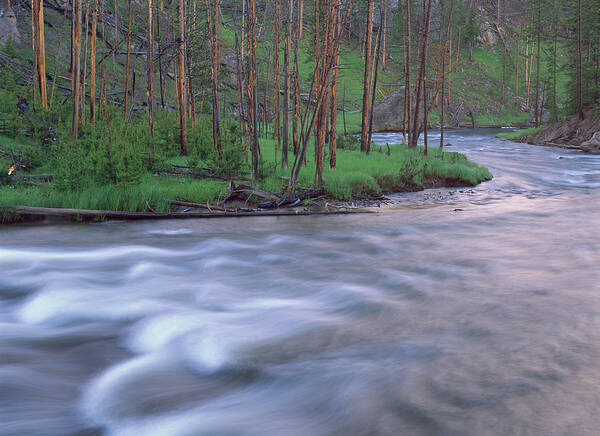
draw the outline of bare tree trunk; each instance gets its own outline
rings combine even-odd
[[[256,9],[255,0],[249,0],[247,23],[248,29],[247,33],[248,37],[248,66],[247,71],[248,77],[247,81],[248,95],[248,128],[252,157],[251,167],[253,180],[257,182],[258,176],[258,156],[260,152],[260,148],[257,133],[257,118],[258,104],[256,88],[257,83],[256,60],[256,48],[257,44],[256,31]]]
[[[382,44],[382,60],[381,58],[382,65],[382,69],[384,72],[386,68],[387,52],[387,43],[388,21],[388,11],[389,9],[388,4],[388,0],[383,0],[383,24],[382,22],[383,27]]]
[[[425,91],[425,83],[428,42],[432,8],[432,0],[428,0],[426,11],[423,18],[423,30],[421,44],[421,54],[419,74],[417,85],[417,92],[415,105],[413,129],[409,146],[416,147],[419,136],[419,117],[421,101],[421,94],[422,90]]]
[[[374,0],[368,0],[368,4],[367,21],[364,50],[365,52],[365,65],[363,83],[362,123],[361,124],[361,151],[368,152],[368,121],[369,107],[370,85],[370,77],[369,77],[371,68],[370,64],[371,60],[371,46],[373,22],[373,18]]]
[[[36,4],[35,12],[36,16],[36,25],[37,35],[36,39],[37,45],[37,53],[36,57],[38,62],[37,66],[38,80],[38,84],[40,92],[40,96],[42,107],[47,108],[47,93],[46,80],[45,57],[45,48],[44,25],[43,0],[35,0]]]
[[[218,27],[217,25],[219,0],[212,0],[213,2],[211,6],[210,0],[206,0],[207,8],[207,14],[211,53],[211,74],[212,96],[212,119],[213,143],[219,157],[220,159],[221,150],[219,100],[218,77],[218,40],[217,35]]]
[[[423,95],[423,121],[424,143],[424,155],[427,156],[428,154],[428,106],[426,80],[426,76],[422,79]]]
[[[540,110],[539,106],[540,90],[540,65],[541,53],[540,55],[541,47],[541,2],[539,2],[538,9],[537,48],[536,73],[536,91],[535,114],[535,126],[538,127],[540,123]]]
[[[298,21],[299,29],[298,27],[299,37],[297,37],[301,40],[303,39],[303,35],[304,17],[304,0],[300,0],[299,13]]]
[[[445,46],[444,44],[442,54],[442,60],[441,95],[440,120],[440,127],[441,131],[440,142],[440,149],[443,149],[444,144],[444,140],[445,106],[446,102],[445,101],[445,97],[444,93],[445,89],[445,61],[446,53]]]
[[[296,157],[299,151],[299,128],[300,106],[301,105],[300,96],[299,60],[299,42],[302,23],[302,14],[298,12],[297,23],[297,27],[294,33],[294,69],[293,78],[294,100],[292,130],[293,128],[293,152]],[[300,0],[300,8],[303,4],[303,0]]]
[[[127,49],[125,73],[125,86],[124,109],[124,113],[127,114],[128,112],[128,97],[129,89],[130,67],[131,38],[132,12],[132,0],[128,0],[128,16],[127,39]],[[95,48],[95,27],[94,23],[92,31],[93,35],[93,45]],[[97,8],[97,4],[98,0],[96,0],[96,4],[95,11]],[[91,116],[93,119],[93,109]],[[94,22],[97,21],[94,18]]]
[[[315,0],[314,23],[315,30],[314,39],[315,64],[316,66],[320,58],[320,0]],[[319,143],[320,143],[318,136],[319,129],[318,128],[318,121],[319,117],[317,115],[317,128],[315,129],[314,148],[314,153],[315,161],[317,160]],[[315,68],[314,75],[315,93],[318,94],[320,90],[320,68]]]
[[[182,156],[187,156],[187,119],[186,96],[186,85],[185,62],[185,0],[178,0],[178,26],[179,32],[178,43],[178,47],[179,97],[180,138],[180,151]]]
[[[381,23],[378,30],[377,43],[376,50],[374,54],[375,58],[374,69],[374,75],[371,100],[369,119],[369,125],[367,147],[367,155],[370,151],[372,134],[374,108],[376,96],[377,85],[379,64],[380,59],[380,55],[382,40],[382,28]]]
[[[405,127],[404,131],[408,134],[410,143],[410,141],[412,101],[411,84],[411,0],[406,0],[406,12],[407,16],[406,21],[406,61],[405,65],[406,70],[405,79],[405,97],[406,117],[408,128]]]
[[[316,117],[321,106],[324,102],[325,93],[323,88],[320,93],[316,95],[315,109],[307,129],[305,131],[303,123],[302,130],[302,146],[300,152],[296,157],[291,172],[290,182],[287,189],[288,194],[294,191],[302,167],[306,160],[306,153],[310,136],[315,125]],[[324,82],[327,83],[330,77],[334,60],[333,56],[327,65],[326,65],[324,77]],[[334,57],[338,55],[341,41],[341,33],[336,36],[333,51],[333,55]],[[348,22],[349,16],[352,10],[353,0],[350,0],[342,28],[345,29]],[[317,61],[316,69],[320,68],[318,58]],[[304,122],[308,118],[308,114],[305,113]],[[312,93],[312,88],[309,94],[309,100]]]
[[[276,149],[279,149],[281,145],[281,141],[280,96],[280,46],[281,24],[281,0],[273,0],[275,4],[274,34],[273,37],[273,108],[274,112],[273,127],[273,137],[277,140]]]
[[[147,65],[147,94],[148,112],[149,128],[151,137],[155,136],[154,135],[153,102],[154,86],[154,46],[153,23],[153,13],[152,0],[148,0],[147,4],[148,18],[147,25],[148,23],[148,42]]]
[[[74,23],[74,35],[75,37],[73,45],[75,66],[73,73],[72,81],[74,89],[73,90],[73,101],[72,124],[72,134],[76,139],[78,135],[79,113],[78,102],[79,104],[80,66],[80,58],[81,16],[81,0],[74,0],[74,8],[73,15],[75,16]]]
[[[578,0],[577,6],[578,14],[578,21],[577,44],[577,96],[578,116],[580,120],[584,120],[582,87],[583,78],[582,51],[582,30],[583,32],[582,15],[581,0]],[[539,80],[539,72],[538,74],[538,82]],[[538,42],[539,40],[539,33],[538,35]],[[539,57],[538,59],[538,66],[539,64]],[[539,89],[539,83],[538,86]],[[536,121],[537,124],[537,118]]]
[[[333,65],[331,95],[331,123],[329,149],[329,162],[331,170],[336,168],[337,130],[338,87],[339,65],[339,52],[335,54],[335,61]],[[342,39],[343,29],[340,28],[341,24],[341,9],[342,5],[341,1],[337,1],[335,5],[335,21],[334,34]]]
[[[87,77],[87,53],[89,30],[89,16],[90,6],[88,3],[86,6],[85,21],[85,39],[83,49],[83,54],[84,60],[83,71],[81,76],[81,80],[80,105],[80,111],[79,118],[85,125],[85,104]]]
[[[38,38],[37,24],[38,22],[36,15],[37,4],[37,0],[31,0],[31,7],[32,11],[31,20],[32,46],[33,63],[32,84],[32,95],[33,103],[35,104],[37,97],[37,90],[39,73],[38,66],[39,55],[37,38]],[[73,44],[75,39],[74,35],[75,25],[75,10],[73,5],[72,10],[72,22],[71,45],[71,71],[73,75],[74,69],[74,48]],[[73,76],[72,76],[71,91],[74,92],[73,81]]]
[[[407,54],[406,33],[403,36],[403,62],[404,60],[403,68],[405,76],[405,84],[403,104],[403,119],[402,130],[403,144],[407,143],[406,139],[407,123],[408,98],[408,88],[406,85],[406,80],[408,73],[407,58]]]
[[[287,169],[289,165],[288,162],[289,138],[289,122],[290,100],[290,68],[291,46],[292,27],[293,15],[293,0],[288,0],[288,16],[286,30],[286,38],[284,56],[284,94],[283,119],[282,168]]]

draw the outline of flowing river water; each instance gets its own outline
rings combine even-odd
[[[553,148],[545,148],[494,139],[495,130],[460,130],[447,133],[452,149],[491,169],[496,178],[475,188],[440,189],[394,196],[399,206],[375,215],[280,217],[71,225],[61,223],[0,228],[0,435],[163,435],[600,435],[600,156]],[[380,144],[399,142],[397,134],[378,134],[374,140]]]

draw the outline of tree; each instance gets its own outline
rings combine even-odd
[[[154,43],[153,20],[153,13],[152,0],[147,0],[147,10],[148,14],[147,27],[148,25],[147,34],[148,36],[147,40],[148,44],[147,63],[147,98],[148,112],[149,130],[152,137],[154,136],[153,100],[154,88]]]
[[[95,97],[96,79],[96,37],[97,31],[98,9],[98,0],[95,0],[92,15],[92,21],[90,49],[90,122],[93,126],[96,114],[95,109],[96,108],[95,103],[96,95]],[[129,57],[130,31],[130,26],[129,24],[128,33],[129,34],[128,41],[128,51],[126,71],[126,79],[125,108],[127,108],[127,94],[129,75]],[[129,0],[129,5],[131,8],[131,0]]]
[[[427,63],[427,55],[429,40],[429,33],[431,20],[432,4],[432,0],[427,0],[427,3],[423,2],[424,9],[421,42],[420,64],[415,103],[413,128],[410,136],[409,145],[411,147],[416,147],[420,133],[419,122],[419,118],[422,95],[425,94],[425,80]],[[426,99],[426,94],[422,96]],[[428,111],[424,110],[425,114]]]
[[[72,134],[76,139],[78,135],[79,114],[80,68],[80,48],[81,26],[81,0],[73,0],[72,23],[72,65],[73,69],[72,74],[72,93],[73,99],[72,122]]]
[[[368,151],[368,123],[370,87],[370,79],[371,47],[373,23],[374,1],[372,0],[368,0],[367,11],[367,25],[365,41],[365,62],[363,84],[362,122],[361,125],[361,151],[366,152]]]
[[[34,74],[39,90],[42,107],[47,108],[47,93],[46,80],[45,57],[44,19],[43,6],[43,0],[33,0],[32,16],[33,27],[34,33],[33,37],[34,55],[36,62],[34,62]]]
[[[286,29],[286,38],[284,50],[284,93],[283,116],[283,131],[282,168],[287,169],[288,167],[289,133],[289,122],[290,100],[290,67],[291,45],[292,32],[293,10],[293,0],[288,0],[288,15]]]
[[[178,27],[179,31],[178,46],[178,64],[179,96],[180,133],[180,148],[182,157],[187,155],[187,130],[186,121],[187,117],[186,98],[186,84],[185,61],[185,0],[178,0]]]

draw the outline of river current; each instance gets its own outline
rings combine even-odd
[[[281,217],[72,225],[62,223],[0,227],[0,435],[55,436],[336,435],[600,435],[600,155],[514,143],[493,138],[497,130],[457,130],[446,133],[450,148],[491,169],[495,179],[474,188],[441,189],[393,196],[398,206],[374,215]],[[397,134],[377,134],[374,139],[379,144],[399,142]],[[432,147],[440,133],[434,131],[430,137]]]

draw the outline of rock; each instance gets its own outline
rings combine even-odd
[[[495,46],[497,43],[497,38],[496,33],[494,29],[490,23],[482,23],[480,29],[480,34],[477,38],[480,43],[485,46]]]
[[[373,115],[373,131],[377,132],[386,131],[401,131],[403,128],[404,93],[405,87],[404,86],[383,98],[375,104]]]
[[[540,109],[540,124],[546,124],[550,122],[551,116],[550,112],[546,109],[541,108],[543,109]],[[535,105],[532,105],[532,108],[528,116],[527,123],[529,125],[534,125],[535,123]]]
[[[4,45],[10,37],[14,43],[19,44],[21,41],[21,36],[19,31],[17,27],[17,23],[16,16],[14,12],[10,6],[7,6],[0,14],[0,44]]]
[[[600,131],[596,131],[590,140],[583,142],[580,146],[582,150],[587,152],[600,151]]]

